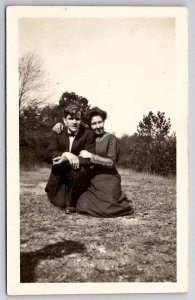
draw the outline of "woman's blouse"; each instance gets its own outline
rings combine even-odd
[[[115,170],[114,164],[117,162],[119,153],[118,141],[114,135],[109,133],[105,133],[102,137],[96,139],[96,155],[95,155],[91,158],[91,162],[95,164],[96,165],[96,169],[98,169],[98,164],[99,166],[100,164],[99,169],[104,166],[105,167],[104,170],[108,169],[109,168],[114,168]]]

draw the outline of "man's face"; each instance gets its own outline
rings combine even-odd
[[[78,131],[81,123],[81,113],[79,112],[75,113],[77,114],[71,115],[67,115],[66,119],[65,117],[64,120],[66,125],[70,131],[70,132],[74,133]]]

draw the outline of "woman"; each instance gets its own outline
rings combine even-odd
[[[126,196],[121,190],[121,178],[115,166],[118,156],[119,149],[117,140],[115,136],[109,133],[104,130],[104,125],[107,113],[97,107],[95,107],[88,112],[87,118],[89,125],[96,135],[96,153],[95,155],[85,150],[81,151],[79,155],[82,157],[90,159],[93,167],[92,170],[92,177],[89,188],[78,199],[76,208],[78,213],[99,217],[111,217],[124,216],[132,214],[134,210]]]

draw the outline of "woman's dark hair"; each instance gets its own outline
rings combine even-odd
[[[88,110],[86,114],[85,122],[90,126],[91,122],[91,119],[95,116],[100,116],[104,122],[107,117],[107,112],[102,110],[98,107],[93,107],[93,108]]]
[[[65,119],[66,118],[68,114],[69,115],[73,117],[79,112],[81,113],[81,118],[83,115],[83,111],[79,106],[75,105],[72,105],[68,106],[66,109],[65,107],[64,114]]]

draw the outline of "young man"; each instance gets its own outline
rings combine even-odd
[[[48,148],[48,161],[53,164],[50,176],[47,184],[45,190],[47,193],[49,200],[55,205],[65,210],[65,214],[69,214],[75,212],[76,202],[77,198],[85,191],[89,183],[90,177],[90,160],[78,156],[81,150],[87,150],[90,152],[95,153],[95,136],[92,131],[81,124],[83,113],[75,104],[66,108],[64,112],[64,119],[65,126],[63,131],[59,134],[52,132]]]

